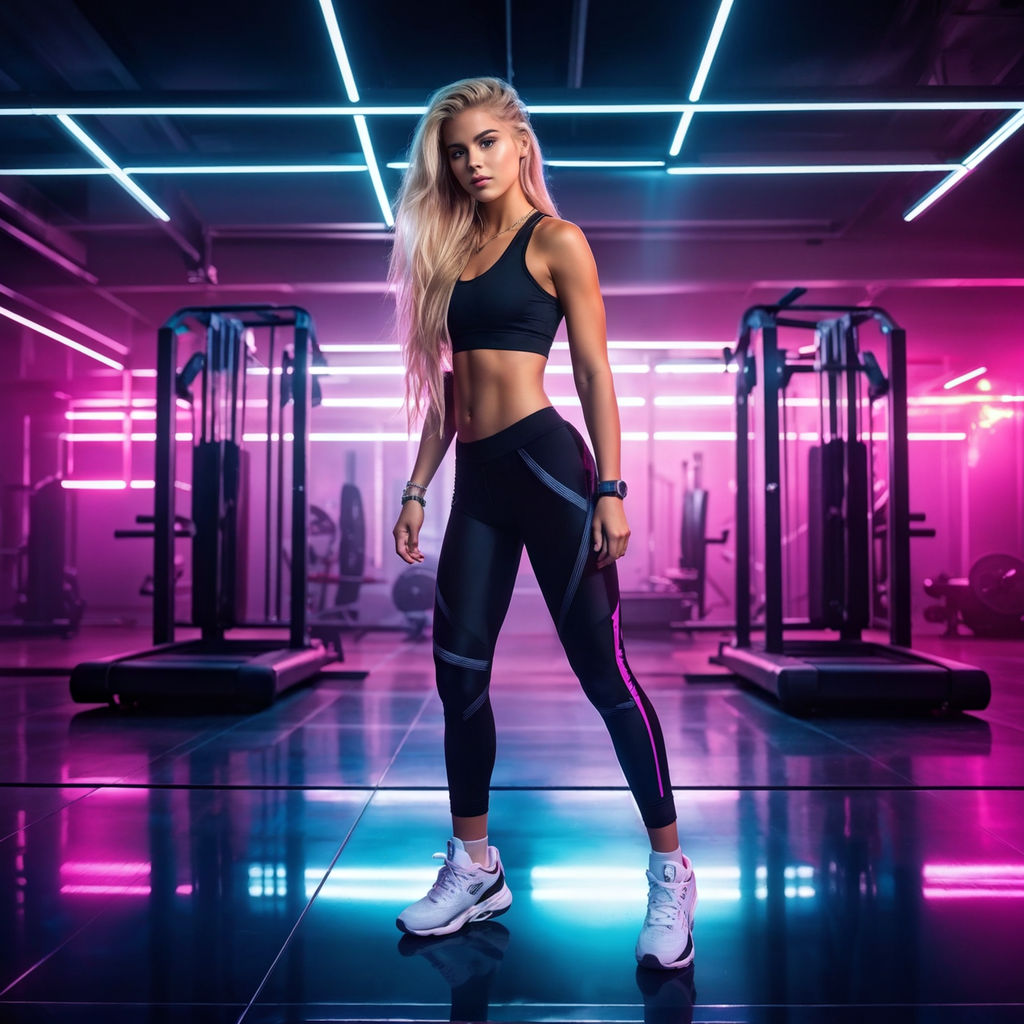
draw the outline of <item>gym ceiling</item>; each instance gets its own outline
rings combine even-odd
[[[268,0],[5,0],[0,7],[0,283],[9,305],[26,297],[55,309],[71,299],[103,321],[116,309],[146,334],[178,304],[211,301],[311,301],[311,295],[382,297],[389,214],[418,115],[432,89],[459,78],[488,73],[512,79],[531,109],[561,213],[582,225],[595,245],[607,296],[735,290],[727,321],[733,325],[744,301],[775,298],[793,283],[835,288],[841,301],[874,299],[893,283],[984,282],[1003,288],[1024,282],[1024,135],[1024,118],[1024,0],[735,0],[679,0],[631,5],[613,0],[474,2]]]

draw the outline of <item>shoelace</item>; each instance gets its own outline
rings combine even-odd
[[[428,893],[428,898],[435,903],[452,898],[461,893],[460,880],[468,879],[469,873],[448,862],[445,853],[435,853],[432,858],[446,861],[438,873],[438,877]]]
[[[678,894],[666,884],[652,879],[650,886],[647,920],[646,924],[673,926],[677,921],[686,889],[685,884],[680,887]]]

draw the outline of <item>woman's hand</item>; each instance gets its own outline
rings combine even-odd
[[[424,508],[416,501],[405,501],[393,532],[397,554],[405,561],[410,564],[423,562],[425,557],[418,547],[418,536],[424,520]]]
[[[597,568],[602,569],[624,555],[627,549],[630,532],[621,498],[605,495],[597,500],[592,523],[593,550],[598,553]]]

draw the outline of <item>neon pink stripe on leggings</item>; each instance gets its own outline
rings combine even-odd
[[[642,717],[650,739],[659,788],[659,796],[664,798],[664,790],[656,746],[651,727],[642,703],[631,679],[629,671],[625,663],[620,640],[620,631],[619,620],[620,606],[618,602],[612,614],[613,635],[616,659],[620,674],[636,705]]]

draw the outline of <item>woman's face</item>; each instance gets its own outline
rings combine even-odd
[[[505,194],[519,179],[520,158],[526,153],[526,139],[518,137],[508,124],[485,107],[474,107],[455,115],[445,122],[442,129],[442,139],[452,173],[459,184],[467,193],[483,203],[489,202]]]

